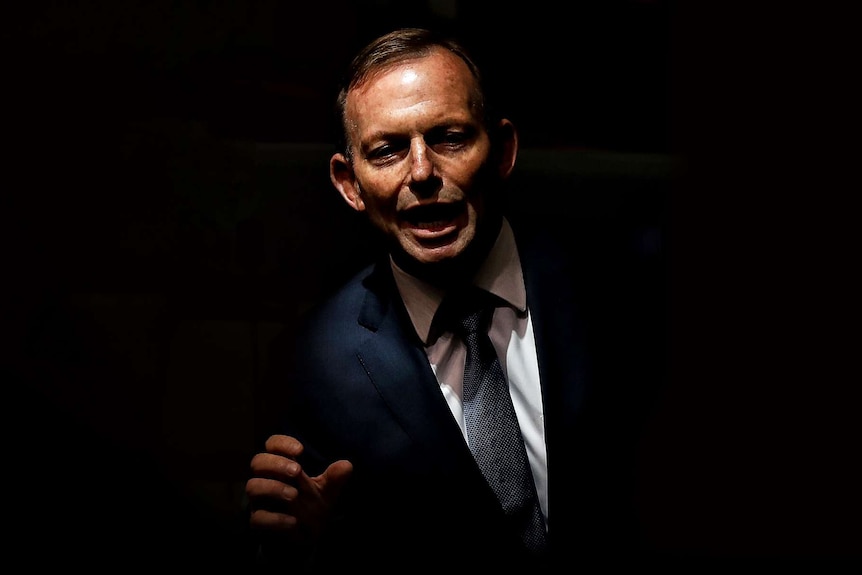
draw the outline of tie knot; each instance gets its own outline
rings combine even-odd
[[[493,311],[502,300],[485,291],[478,288],[472,288],[447,294],[434,317],[429,334],[429,340],[433,341],[443,333],[451,332],[463,338],[467,335],[489,327]]]
[[[439,314],[442,328],[452,331],[462,336],[488,330],[494,310],[497,306],[498,298],[486,291],[478,288],[470,288],[470,289],[457,292],[448,295],[441,306]]]
[[[486,306],[465,310],[457,321],[459,331],[464,335],[474,334],[481,331],[487,331],[493,310],[492,306],[484,305]]]

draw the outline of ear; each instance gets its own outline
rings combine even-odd
[[[356,211],[361,212],[365,210],[365,205],[350,161],[341,153],[336,153],[331,157],[329,166],[330,170],[330,178],[332,183],[345,201],[349,205]]]
[[[504,118],[500,120],[497,131],[498,161],[498,172],[501,179],[506,179],[510,175],[514,168],[516,161],[518,150],[518,133],[513,123],[509,120]]]

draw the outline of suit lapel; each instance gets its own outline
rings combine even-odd
[[[358,321],[369,330],[369,336],[359,348],[359,359],[369,378],[401,427],[424,451],[436,457],[449,458],[456,454],[465,455],[472,461],[458,427],[444,398],[421,343],[413,331],[391,275],[389,264],[380,262],[366,282],[367,294]],[[453,445],[463,446],[463,449],[453,449]]]
[[[413,331],[391,275],[391,270],[387,261],[378,264],[365,282],[366,296],[359,319],[369,334],[359,348],[360,360],[370,380],[399,424],[423,452],[438,458],[441,465],[468,466],[479,472],[445,401],[421,343]],[[559,246],[550,241],[531,238],[530,243],[519,243],[528,299],[536,341],[545,415],[546,439],[550,467],[557,461],[564,467],[574,428],[578,426],[591,379],[578,283],[571,280],[575,266]],[[565,477],[566,469],[555,469],[554,477]]]

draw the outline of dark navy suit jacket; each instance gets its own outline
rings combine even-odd
[[[322,565],[363,565],[382,573],[422,567],[469,571],[474,560],[484,568],[514,568],[522,564],[521,548],[475,464],[448,407],[396,289],[387,257],[356,274],[342,289],[307,316],[302,328],[277,341],[271,352],[273,385],[289,390],[276,431],[296,436],[307,446],[302,463],[312,476],[336,459],[348,459],[356,466],[327,539],[314,558]],[[636,495],[637,446],[642,426],[663,377],[664,354],[663,261],[660,250],[648,248],[636,229],[597,227],[552,235],[515,229],[525,277],[528,303],[535,332],[544,405],[548,464],[550,564],[561,570],[597,562],[604,565],[636,558],[638,535]],[[271,544],[263,550],[276,566],[286,550]]]

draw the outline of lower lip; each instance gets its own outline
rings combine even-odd
[[[441,223],[428,224],[424,224],[421,226],[410,225],[412,233],[419,238],[424,239],[436,239],[446,235],[452,234],[456,231],[457,227],[454,223],[448,222],[439,222]]]

